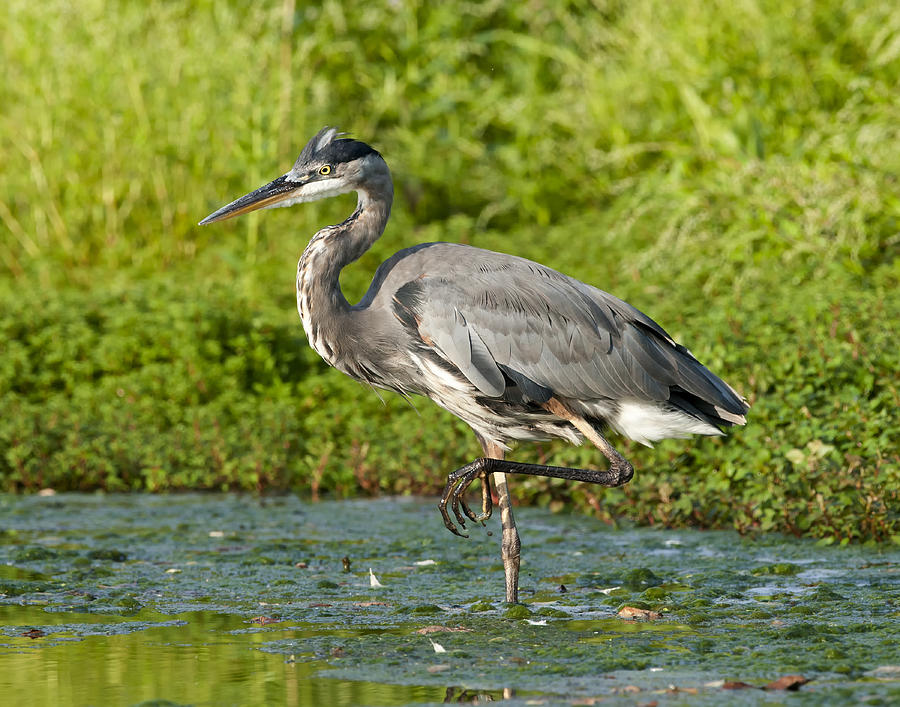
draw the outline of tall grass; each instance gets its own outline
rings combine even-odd
[[[834,187],[850,199],[894,178],[900,167],[897,145],[900,117],[897,99],[900,21],[892,3],[663,2],[495,3],[417,7],[415,3],[336,3],[295,7],[293,3],[147,2],[27,3],[13,0],[0,15],[7,80],[2,85],[3,221],[13,237],[4,243],[3,262],[14,274],[48,270],[53,259],[65,267],[155,265],[189,261],[222,235],[194,228],[199,214],[285,169],[305,139],[322,124],[333,123],[377,144],[393,164],[406,228],[465,214],[481,229],[536,222],[542,225],[601,211],[618,201],[646,229],[636,246],[653,245],[660,228],[703,210],[706,192],[728,200],[762,192],[746,210],[771,212],[798,200],[819,209],[835,202]],[[322,221],[319,210],[233,225],[255,256],[283,257],[285,242],[268,236],[294,227],[304,236]],[[897,205],[867,201],[859,209],[870,221],[834,233],[851,259],[859,254],[862,224],[875,248],[888,246]],[[829,218],[824,214],[806,225],[806,236]],[[802,183],[786,190],[796,168]]]
[[[8,488],[105,485],[133,487],[281,485],[326,490],[434,488],[440,473],[397,485],[413,465],[444,467],[476,452],[465,431],[440,413],[417,413],[396,402],[384,407],[308,354],[292,312],[293,262],[312,232],[349,214],[351,197],[200,229],[194,224],[213,209],[286,170],[309,135],[326,123],[348,130],[382,150],[393,170],[398,196],[388,233],[343,279],[350,296],[362,293],[377,262],[401,246],[424,240],[455,240],[532,257],[618,294],[652,315],[754,401],[751,425],[728,442],[665,443],[655,452],[634,451],[648,480],[602,497],[613,511],[646,520],[780,528],[840,537],[883,537],[899,533],[898,494],[896,344],[900,240],[900,15],[891,2],[664,2],[660,0],[431,4],[395,1],[358,3],[118,2],[111,0],[31,3],[11,0],[0,9],[0,53],[7,76],[0,84],[0,284],[6,351],[0,354],[0,397],[18,417],[0,432],[6,450],[0,480]],[[276,333],[268,372],[226,385],[248,327]],[[224,354],[175,342],[163,348],[155,374],[139,356],[122,339],[147,342],[160,315]],[[126,382],[142,393],[137,437],[116,436],[115,421],[129,398]],[[427,424],[433,434],[416,434],[404,456],[365,423],[367,416],[402,432]],[[536,480],[518,485],[523,494],[542,503],[572,498],[568,489]],[[548,446],[521,454],[596,464],[591,452]],[[217,395],[188,395],[198,364],[220,382]],[[171,405],[153,375],[179,382]],[[601,507],[591,490],[574,490],[577,504]],[[815,494],[833,481],[834,513]],[[868,516],[874,526],[852,531],[852,520]],[[202,322],[222,316],[231,323],[209,330]],[[173,440],[191,454],[166,456]],[[275,455],[278,436],[297,438]],[[105,466],[105,477],[84,472],[91,464]],[[37,307],[60,313],[55,319],[32,314]]]

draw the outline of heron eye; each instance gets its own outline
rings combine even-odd
[[[330,173],[332,169],[331,165],[325,165],[321,166],[318,172],[319,174],[324,176],[330,174]]]

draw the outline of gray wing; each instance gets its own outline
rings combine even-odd
[[[748,407],[730,387],[703,367],[685,348],[675,343],[653,320],[618,298],[536,263],[521,258],[463,246],[436,244],[443,247],[420,251],[415,263],[420,272],[395,290],[393,297],[394,314],[427,346],[460,371],[486,397],[506,397],[514,386],[517,396],[543,403],[553,395],[576,400],[621,400],[668,401],[682,391],[703,408],[717,408],[740,416]],[[727,424],[727,419],[714,422]]]

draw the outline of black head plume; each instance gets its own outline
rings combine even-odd
[[[378,154],[376,150],[364,143],[356,140],[339,137],[346,134],[339,132],[336,128],[325,126],[314,136],[310,139],[301,152],[294,166],[295,170],[313,161],[325,163],[337,164],[349,162],[369,154]]]

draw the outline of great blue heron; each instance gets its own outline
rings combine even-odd
[[[491,477],[499,500],[507,602],[517,602],[520,543],[510,503],[506,473],[529,474],[619,486],[631,479],[634,469],[600,433],[607,426],[644,445],[664,438],[722,434],[721,427],[744,424],[749,405],[738,393],[701,364],[649,317],[616,297],[529,260],[464,245],[440,242],[421,244],[397,252],[379,267],[367,292],[358,304],[350,305],[339,287],[340,270],[366,252],[385,229],[392,203],[393,186],[389,168],[380,154],[366,143],[341,137],[335,128],[324,127],[307,143],[293,167],[284,175],[210,214],[201,224],[227,219],[257,209],[288,206],[357,191],[358,207],[345,221],[316,232],[299,260],[296,284],[298,309],[309,344],[329,364],[357,380],[402,394],[423,394],[469,424],[485,455],[450,474],[439,505],[447,529],[462,536],[447,511],[448,503],[462,529],[466,518],[479,523],[492,515]],[[545,440],[555,436],[577,444],[587,437],[609,461],[608,470],[600,471],[519,463],[503,459],[510,440]],[[482,512],[476,515],[463,500],[466,489],[478,477],[482,483]]]

